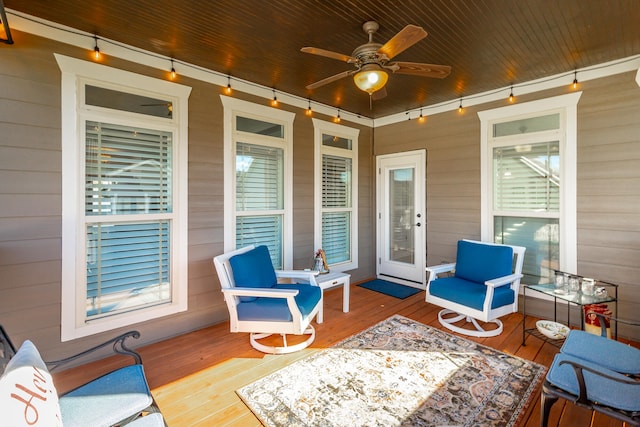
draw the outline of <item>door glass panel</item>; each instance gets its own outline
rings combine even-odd
[[[415,180],[413,168],[403,168],[389,171],[389,201],[390,205],[388,208],[390,218],[388,234],[389,236],[389,260],[411,264],[414,264],[414,248],[415,232],[414,228],[415,220],[415,202],[414,198]]]

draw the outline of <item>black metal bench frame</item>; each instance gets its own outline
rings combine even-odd
[[[640,427],[640,411],[636,411],[632,412],[618,409],[592,401],[587,398],[587,393],[583,371],[587,371],[607,378],[613,381],[631,384],[639,384],[638,379],[631,377],[627,380],[623,381],[609,376],[589,368],[581,364],[568,361],[564,361],[560,364],[569,364],[574,369],[579,386],[579,395],[575,395],[555,386],[545,379],[542,387],[541,400],[541,427],[547,427],[551,408],[558,398],[563,398],[573,403],[578,406],[599,412],[625,422],[631,426]],[[601,329],[601,336],[607,338],[606,324],[605,320],[612,320],[618,322],[636,326],[640,326],[640,322],[629,321],[620,319],[600,313],[590,312],[589,314],[594,314],[598,316]]]
[[[46,362],[45,363],[48,369],[52,372],[65,365],[81,359],[98,350],[111,346],[113,353],[133,357],[135,364],[142,365],[142,358],[139,353],[127,346],[125,340],[128,338],[138,339],[141,334],[137,331],[133,330],[124,333],[107,341],[74,355],[62,359]],[[16,349],[6,331],[2,325],[0,325],[0,376],[4,371],[6,366],[9,361],[16,353]],[[153,396],[151,396],[152,402],[150,406],[143,411],[143,413],[160,413],[159,408]],[[137,418],[142,414],[134,414],[129,419],[123,420],[119,424],[125,425]]]

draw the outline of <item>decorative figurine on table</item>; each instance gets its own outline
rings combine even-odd
[[[323,249],[318,249],[314,255],[314,266],[312,270],[317,271],[321,274],[329,273],[328,265],[326,259],[325,253]]]

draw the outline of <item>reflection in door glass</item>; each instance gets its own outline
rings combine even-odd
[[[415,204],[414,197],[414,193],[415,181],[413,168],[389,170],[389,204],[388,210],[390,217],[388,235],[390,236],[389,259],[393,261],[401,262],[410,264],[414,263],[415,214],[414,209]]]

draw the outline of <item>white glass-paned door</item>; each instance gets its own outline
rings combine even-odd
[[[425,170],[426,154],[424,150],[377,157],[378,175],[377,185],[378,189],[378,277],[415,287],[424,288],[426,259],[425,186]]]

